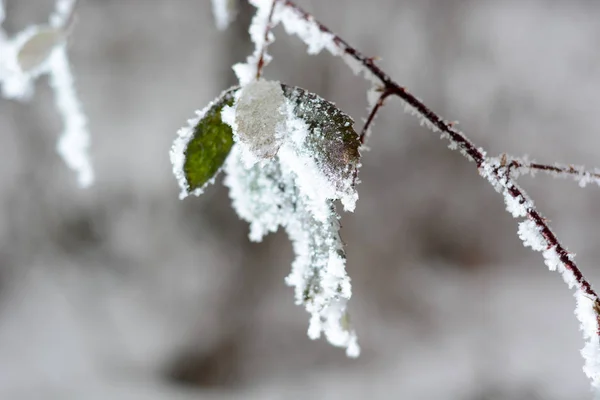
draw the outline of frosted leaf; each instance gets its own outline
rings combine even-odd
[[[222,107],[221,121],[231,127],[235,142],[225,164],[225,184],[229,187],[232,203],[239,216],[250,223],[250,240],[259,241],[268,233],[283,227],[290,237],[296,257],[286,282],[295,288],[296,303],[303,305],[311,315],[308,336],[316,340],[323,333],[331,344],[346,348],[348,356],[358,356],[359,349],[354,331],[350,328],[346,307],[351,294],[350,280],[345,271],[346,258],[339,232],[339,216],[335,210],[335,201],[340,199],[345,209],[353,210],[358,196],[355,189],[355,180],[359,163],[359,141],[351,118],[323,99],[302,89],[263,80],[249,82],[236,93],[232,104]]]
[[[173,167],[173,172],[178,181],[181,191],[180,198],[185,198],[188,194],[200,195],[208,184],[213,182],[215,176],[220,170],[233,144],[233,135],[230,126],[221,121],[221,111],[224,106],[233,104],[234,94],[239,88],[235,87],[224,91],[221,95],[202,110],[196,112],[196,117],[189,120],[188,125],[180,129],[170,151],[170,157]]]
[[[250,240],[259,241],[268,233],[283,227],[290,237],[296,257],[286,282],[295,288],[296,303],[303,305],[311,315],[308,333],[313,340],[323,334],[332,345],[346,348],[348,356],[358,356],[359,350],[355,333],[351,328],[346,310],[351,293],[350,279],[345,272],[346,257],[339,234],[339,216],[335,209],[335,201],[340,200],[346,210],[353,210],[358,197],[355,187],[360,155],[358,150],[360,143],[351,118],[342,112],[332,103],[302,89],[259,79],[225,92],[179,131],[170,153],[174,172],[182,189],[182,198],[191,192],[199,195],[207,182],[211,181],[223,163],[226,174],[224,182],[229,188],[233,206],[239,216],[250,223]]]
[[[212,8],[215,21],[216,25],[219,30],[224,30],[228,27],[230,23],[234,21],[237,13],[237,0],[212,0]]]
[[[247,84],[236,95],[236,102],[230,107],[226,107],[223,111],[223,121],[231,126],[236,140],[244,143],[252,155],[259,159],[272,158],[277,152],[284,138],[286,113],[286,102],[280,82],[268,81],[260,79]]]
[[[298,152],[306,158],[304,164],[317,170],[312,175],[323,175],[329,185],[333,185],[337,197],[341,199],[345,209],[350,211],[354,210],[355,203],[358,197],[355,190],[355,179],[360,163],[360,141],[353,127],[354,121],[330,102],[313,93],[308,92],[301,88],[282,85],[285,96],[290,100],[288,114],[288,131],[295,132],[294,143],[304,148]]]
[[[268,232],[275,232],[294,212],[294,199],[296,195],[293,177],[282,174],[278,159],[273,159],[249,167],[245,161],[242,147],[236,144],[233,147],[224,167],[226,174],[224,181],[225,185],[229,188],[233,206],[239,216],[250,223],[250,240],[259,242]]]
[[[62,29],[51,27],[41,27],[29,31],[31,35],[18,49],[17,60],[20,70],[26,73],[31,73],[37,69],[43,69],[44,62],[48,60],[51,54],[57,46],[65,40],[65,35]]]
[[[326,205],[330,208],[330,214],[324,222],[312,216],[301,195],[296,204],[296,218],[290,219],[286,226],[286,230],[292,241],[296,258],[292,265],[292,272],[286,279],[286,283],[295,288],[296,303],[304,305],[311,317],[308,333],[312,339],[316,339],[323,332],[330,343],[336,346],[348,348],[356,339],[354,331],[350,329],[346,312],[347,302],[351,296],[351,289],[350,280],[345,271],[345,264],[346,258],[342,242],[339,236],[339,217],[336,212],[332,200],[327,201]]]

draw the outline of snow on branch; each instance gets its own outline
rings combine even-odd
[[[48,75],[53,90],[57,110],[62,118],[64,129],[57,143],[57,151],[67,165],[77,173],[78,184],[83,188],[93,184],[94,176],[89,154],[90,135],[87,125],[87,119],[83,111],[74,86],[74,81],[67,55],[67,40],[73,26],[77,0],[57,0],[54,13],[50,16],[48,25],[29,26],[9,40],[0,28],[0,48],[3,56],[0,60],[0,83],[3,97],[8,99],[27,100],[33,95],[35,80],[42,75]],[[0,2],[0,24],[4,17],[4,8]]]
[[[545,173],[556,178],[571,178],[578,182],[579,186],[583,188],[590,183],[594,183],[600,186],[600,170],[596,168],[592,170],[587,170],[584,166],[566,165],[556,163],[551,165],[528,161],[527,159],[510,158],[504,153],[500,158],[500,163],[505,166],[512,177],[517,178],[521,175],[530,175],[534,176],[537,172]]]
[[[288,34],[295,34],[308,45],[308,54],[314,54],[326,48],[331,54],[341,56],[355,73],[361,73],[369,80],[373,82],[376,90],[372,90],[369,96],[370,112],[361,136],[362,140],[386,97],[394,95],[404,102],[405,111],[418,117],[421,123],[448,140],[450,149],[458,149],[465,158],[475,163],[480,175],[490,183],[504,197],[507,209],[513,216],[523,220],[519,223],[518,234],[525,246],[541,252],[545,263],[550,270],[559,272],[569,287],[575,289],[576,307],[575,312],[580,324],[586,344],[581,352],[585,361],[584,372],[591,379],[593,388],[600,389],[600,299],[575,262],[574,255],[568,252],[558,239],[525,191],[514,181],[514,177],[511,173],[537,170],[560,175],[573,175],[582,185],[592,181],[598,183],[598,172],[591,173],[577,167],[551,166],[534,163],[522,163],[515,159],[507,164],[496,158],[488,157],[484,149],[478,147],[450,122],[446,121],[405,88],[397,83],[375,63],[373,58],[367,57],[353,47],[290,0],[276,0],[275,12],[272,17],[273,26],[281,22]],[[260,0],[252,0],[253,4],[260,8]]]

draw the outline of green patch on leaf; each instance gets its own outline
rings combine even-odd
[[[231,127],[222,121],[221,116],[221,111],[225,105],[231,106],[234,101],[234,95],[238,88],[233,88],[223,94],[206,112],[201,118],[194,128],[193,136],[184,152],[185,160],[183,168],[185,176],[190,192],[201,188],[215,176],[219,171],[230,151],[233,144],[233,136]]]

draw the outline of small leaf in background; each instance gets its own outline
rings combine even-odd
[[[218,98],[201,111],[197,112],[197,117],[189,121],[189,126],[182,128],[178,133],[178,137],[173,144],[170,155],[174,173],[182,190],[180,197],[184,198],[191,193],[197,195],[201,194],[204,187],[216,176],[228,155],[233,144],[233,137],[231,127],[223,122],[221,118],[221,111],[224,106],[234,104],[234,94],[239,88],[235,87],[223,92]]]
[[[41,67],[49,58],[55,48],[65,40],[65,33],[63,29],[51,27],[36,27],[27,32],[28,36],[18,49],[17,60],[19,66],[23,72],[29,73]]]

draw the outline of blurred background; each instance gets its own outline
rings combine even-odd
[[[167,153],[179,127],[235,80],[230,67],[252,51],[246,31],[253,10],[242,0],[237,21],[224,33],[215,28],[209,0],[81,0],[70,52],[78,91],[93,135],[92,155],[97,177],[94,187],[82,191],[54,150],[62,127],[45,77],[38,81],[35,98],[27,104],[0,99],[0,399],[313,399],[549,400],[593,398],[579,351],[583,347],[572,296],[559,275],[548,271],[539,255],[524,248],[516,235],[517,223],[505,212],[502,198],[477,174],[477,169],[402,110],[400,102],[392,98],[376,122],[363,163],[357,211],[342,220],[353,292],[350,309],[363,351],[359,360],[346,359],[343,350],[307,338],[308,313],[293,304],[293,290],[283,284],[293,257],[290,244],[281,232],[256,245],[247,241],[248,228],[231,210],[227,191],[219,182],[199,198],[180,200]],[[381,56],[384,69],[447,119],[457,120],[467,135],[491,154],[530,155],[534,160],[600,166],[599,88],[600,84],[600,3],[588,1],[406,0],[297,1],[366,55]],[[591,282],[600,287],[598,222],[600,218],[600,189],[540,175],[520,179]],[[355,118],[359,129],[366,111],[366,84],[340,61],[325,54],[309,57],[303,44],[277,28],[265,77],[306,88],[332,101]],[[53,8],[53,0],[7,0],[6,31],[15,33],[32,23],[44,23]]]

